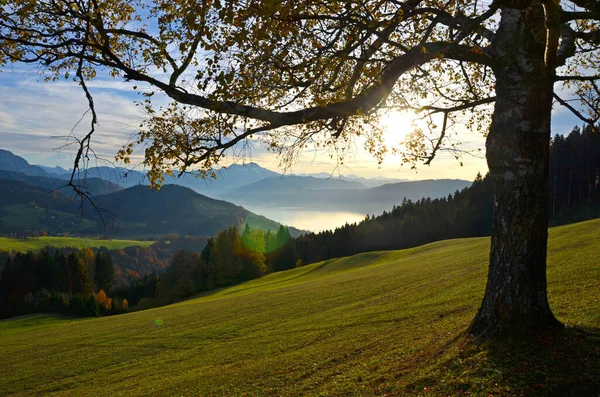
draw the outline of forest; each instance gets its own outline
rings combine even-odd
[[[119,313],[128,310],[130,305],[143,309],[171,303],[199,293],[258,278],[266,274],[290,269],[324,260],[371,251],[403,249],[445,239],[484,236],[491,234],[493,188],[489,176],[483,177],[479,174],[471,186],[441,199],[424,198],[415,202],[405,199],[398,205],[378,216],[368,216],[358,224],[347,224],[333,231],[307,234],[294,238],[286,227],[280,226],[277,231],[254,229],[247,225],[241,230],[235,225],[219,232],[214,238],[165,235],[149,247],[131,247],[123,249],[56,249],[48,247],[37,253],[3,253],[0,259],[5,263],[0,282],[0,316],[4,317],[35,311],[55,311],[94,316]],[[548,209],[551,224],[556,225],[598,217],[600,213],[600,139],[590,127],[574,128],[567,136],[557,135],[551,140],[550,151],[549,196]]]
[[[127,300],[112,299],[107,296],[105,291],[111,291],[115,277],[115,270],[111,255],[105,247],[94,251],[88,248],[77,250],[64,250],[48,247],[36,253],[18,253],[8,258],[1,274],[0,285],[0,318],[35,312],[59,312],[82,316],[97,316],[101,314],[116,314],[127,310],[128,304]]]

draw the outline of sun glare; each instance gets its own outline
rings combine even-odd
[[[415,127],[414,118],[415,120],[415,115],[410,112],[405,112],[391,111],[381,116],[380,124],[384,132],[384,141],[389,149],[403,147],[403,143],[408,135]]]

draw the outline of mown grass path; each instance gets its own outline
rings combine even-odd
[[[0,395],[87,395],[94,396],[171,395],[466,395],[565,395],[572,390],[582,393],[600,392],[600,248],[600,220],[551,229],[548,278],[551,306],[561,321],[570,326],[566,332],[516,342],[477,346],[464,333],[476,311],[484,290],[490,238],[447,240],[408,250],[370,253],[336,259],[269,276],[166,307],[106,318],[80,319],[42,315],[35,315],[0,322]]]

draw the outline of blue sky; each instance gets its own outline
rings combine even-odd
[[[63,81],[45,83],[35,69],[17,69],[16,66],[4,68],[0,74],[0,148],[9,150],[27,159],[30,163],[50,166],[59,165],[67,168],[73,163],[72,151],[67,148],[58,149],[67,142],[65,136],[69,134],[87,108],[87,102],[79,86],[73,82]],[[401,166],[398,156],[388,155],[381,166],[357,144],[353,151],[353,157],[346,160],[344,166],[337,168],[335,160],[330,159],[327,151],[305,151],[291,171],[295,173],[311,173],[322,172],[352,174],[368,177],[379,176],[408,179],[455,178],[472,180],[478,172],[486,173],[487,167],[484,159],[467,156],[462,157],[463,166],[448,153],[441,153],[431,166],[419,166],[416,171],[407,166]],[[145,115],[133,102],[138,98],[134,92],[131,84],[112,79],[106,80],[100,78],[90,83],[90,89],[93,94],[100,123],[93,138],[93,148],[99,157],[111,160],[121,146],[130,140]],[[582,124],[567,110],[557,106],[554,111],[552,128],[554,133],[568,133],[574,125]],[[278,159],[259,146],[255,146],[247,160],[256,162],[267,168],[280,171]],[[484,147],[484,138],[469,131],[460,131],[460,138],[464,148],[475,149]],[[90,122],[86,119],[73,131],[77,135],[84,135]],[[389,129],[398,131],[409,124],[410,120],[395,119],[400,125],[390,125]]]

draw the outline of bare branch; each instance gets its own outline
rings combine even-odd
[[[554,94],[554,98],[563,106],[570,110],[574,115],[584,122],[593,126],[597,123],[600,118],[593,119],[585,117],[585,116],[566,101],[558,96],[557,94]]]

